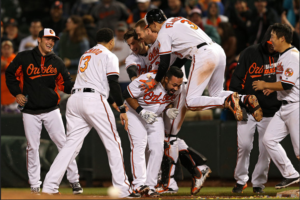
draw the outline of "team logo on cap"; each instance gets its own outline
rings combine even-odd
[[[50,34],[54,34],[54,31],[51,29],[49,30]]]
[[[288,67],[285,71],[285,76],[290,77],[293,75],[293,69],[289,68]]]

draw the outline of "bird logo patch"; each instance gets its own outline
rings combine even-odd
[[[54,34],[54,31],[51,29],[49,30],[50,34]]]
[[[287,68],[284,73],[285,73],[286,78],[287,77],[291,77],[293,74],[293,69],[291,68]]]

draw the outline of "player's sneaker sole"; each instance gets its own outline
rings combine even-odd
[[[285,179],[274,187],[277,189],[280,189],[285,188],[293,184],[299,183],[300,179],[300,178],[294,178],[290,179]]]

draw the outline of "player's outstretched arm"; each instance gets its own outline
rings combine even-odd
[[[270,89],[276,91],[280,91],[284,90],[291,89],[293,85],[289,84],[282,83],[281,81],[276,82],[272,82],[271,84],[271,82],[259,81],[254,81],[252,84],[253,88],[255,91],[260,90]]]

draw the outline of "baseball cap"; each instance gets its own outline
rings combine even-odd
[[[127,23],[123,21],[119,21],[121,22],[118,22],[117,26],[117,30],[122,31],[126,31],[127,29]]]
[[[3,48],[6,44],[7,45],[11,47],[13,47],[13,45],[11,41],[7,40],[5,41],[3,41],[1,45]]]
[[[137,0],[137,3],[143,3],[150,2],[150,0]]]
[[[201,16],[202,13],[200,9],[199,8],[196,8],[192,9],[190,14],[188,15],[191,16],[191,15],[196,13],[199,14]]]
[[[11,18],[6,22],[6,26],[10,25],[14,26],[18,26],[18,22],[13,18]]]
[[[55,1],[51,8],[57,8],[62,9],[63,7],[63,3],[60,1]]]
[[[61,38],[57,37],[55,33],[52,29],[48,28],[45,28],[39,32],[39,36],[40,38],[45,37],[53,37],[58,40]]]
[[[148,28],[150,24],[152,24],[154,22],[162,23],[163,22],[166,20],[167,20],[167,18],[164,13],[161,9],[155,9],[151,10],[145,15],[146,27],[144,28]]]

